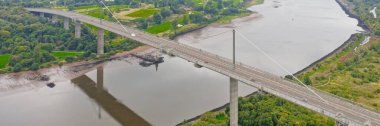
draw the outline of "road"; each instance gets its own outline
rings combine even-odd
[[[122,27],[118,24],[114,22],[104,21],[100,21],[99,19],[71,12],[39,8],[28,8],[26,9],[32,12],[39,12],[52,14],[61,16],[92,25],[115,33],[162,50],[163,51],[184,59],[225,75],[236,79],[242,82],[255,87],[261,90],[282,98],[335,119],[340,122],[343,122],[353,126],[358,125],[365,125],[380,126],[380,113],[377,111],[367,109],[355,103],[315,89],[315,92],[321,96],[326,102],[320,99],[305,87],[285,80],[280,77],[258,69],[238,62],[234,69],[233,67],[232,60],[189,46],[177,42],[140,31],[126,26]]]

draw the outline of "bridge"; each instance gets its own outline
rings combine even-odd
[[[280,77],[239,62],[236,63],[229,59],[189,46],[167,39],[163,38],[134,29],[113,22],[101,20],[96,18],[72,12],[48,9],[40,8],[25,8],[31,12],[36,13],[43,17],[47,15],[51,16],[53,22],[57,22],[58,16],[62,17],[64,21],[64,25],[65,29],[69,29],[70,19],[75,22],[75,37],[79,38],[80,36],[81,23],[89,24],[98,27],[98,35],[97,39],[98,45],[98,54],[104,54],[104,30],[112,32],[128,38],[145,44],[161,50],[167,54],[177,56],[195,64],[209,69],[224,75],[230,77],[230,126],[237,126],[238,121],[237,119],[238,82],[239,81],[257,88],[261,90],[282,98],[332,118],[336,120],[339,125],[362,126],[360,125],[371,126],[380,126],[380,113],[373,110],[367,109],[362,106],[352,102],[325,92],[314,89],[316,94],[320,96],[313,94],[305,87],[295,83],[285,80]],[[324,100],[320,100],[321,96]]]

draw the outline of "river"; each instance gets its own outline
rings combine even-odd
[[[54,88],[45,87],[38,87],[31,90],[18,91],[13,93],[5,92],[0,92],[0,124],[9,126],[30,125],[56,125],[60,126],[75,125],[91,125],[95,126],[110,125],[128,125],[149,123],[160,126],[174,125],[227,103],[229,99],[229,79],[224,76],[204,68],[195,68],[193,64],[181,59],[174,57],[165,56],[165,62],[159,65],[157,72],[155,67],[141,67],[136,60],[126,59],[126,61],[113,61],[108,63],[101,69],[92,71],[76,79],[58,82]],[[248,17],[234,20],[231,24],[221,25],[212,25],[203,29],[177,37],[177,41],[231,58],[231,45],[232,37],[230,32],[233,26],[250,40],[285,67],[291,73],[299,70],[332,51],[349,38],[351,34],[363,30],[357,26],[357,20],[348,17],[334,0],[307,1],[303,0],[266,0],[264,4],[249,9],[258,12]],[[281,76],[287,74],[263,55],[240,36],[237,36],[237,60]],[[240,83],[239,88],[239,95],[244,96],[257,90]],[[103,82],[97,82],[97,71],[101,72],[98,77],[102,77]],[[126,120],[132,120],[129,124]]]

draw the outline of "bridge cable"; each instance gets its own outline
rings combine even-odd
[[[101,0],[99,0],[99,4],[100,2],[112,16],[117,22],[124,30],[125,32],[129,32],[128,31],[125,27],[116,17],[105,3]],[[101,7],[100,9],[102,9]]]
[[[249,40],[245,35],[236,30],[236,34],[237,33],[244,39],[248,41],[248,43],[255,47],[259,51],[265,56],[269,59],[279,67],[288,74],[292,76],[294,78],[305,87],[311,92],[317,96],[317,97],[323,101],[323,102],[328,103],[327,101],[318,94],[312,89],[305,84],[296,77],[283,66],[276,60],[267,53],[262,49],[256,45],[253,41]]]
[[[319,95],[313,90],[311,89],[305,84],[292,74],[284,67],[277,61],[256,45],[255,43],[250,40],[244,35],[238,31],[235,31],[242,37],[246,40],[253,46],[257,49],[268,58],[278,66],[284,71],[286,72],[294,78],[300,83],[304,86],[311,92],[321,99],[323,101],[326,103],[329,103]],[[128,31],[122,23],[114,15],[107,5],[101,0],[99,0],[99,4],[100,2],[107,10],[117,22],[126,32]],[[222,34],[225,32],[220,33]]]

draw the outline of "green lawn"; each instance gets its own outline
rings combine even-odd
[[[0,69],[2,69],[6,67],[8,65],[11,55],[7,54],[3,55],[0,55]]]
[[[164,22],[164,23],[157,25],[153,25],[155,26],[149,27],[146,31],[146,32],[154,34],[158,34],[159,33],[164,32],[172,28],[172,26],[171,22]]]
[[[126,16],[130,17],[139,18],[146,18],[151,16],[155,13],[159,11],[158,9],[141,9],[137,11],[136,11],[126,15]]]
[[[96,6],[93,5],[89,6],[81,6],[76,8],[76,12],[77,11],[83,14],[91,16],[96,18],[100,18],[100,10],[99,6]],[[126,5],[112,5],[114,6],[109,6],[108,9],[109,9],[113,12],[122,10],[127,9],[128,9],[128,6]],[[106,15],[108,12],[109,11],[105,9],[103,10],[104,14],[102,16],[103,19],[108,19],[108,16]]]
[[[83,52],[76,52],[62,51],[53,51],[52,54],[53,56],[61,60],[63,60],[68,57],[72,56],[73,57],[77,57],[83,54]]]

